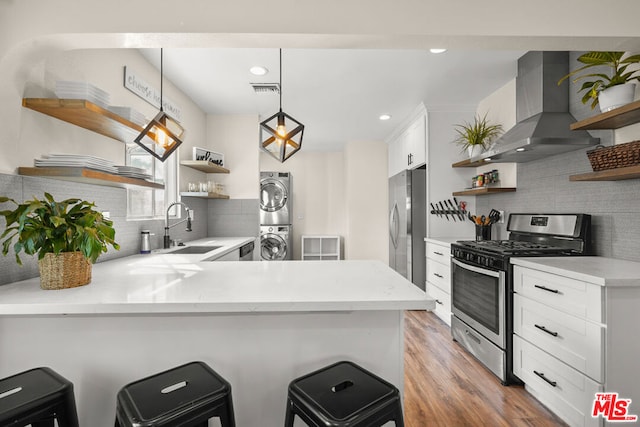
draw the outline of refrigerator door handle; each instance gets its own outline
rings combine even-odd
[[[394,205],[390,213],[389,222],[389,232],[392,244],[397,250],[397,239],[399,232],[399,225],[397,219],[399,215],[397,204],[397,202],[394,202]]]

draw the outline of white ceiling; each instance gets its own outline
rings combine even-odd
[[[384,140],[422,101],[429,110],[449,110],[475,111],[478,102],[516,76],[516,60],[525,52],[521,51],[450,51],[440,54],[433,54],[425,50],[337,49],[282,49],[282,98],[283,110],[305,125],[303,149],[311,151],[340,151],[347,141]],[[277,94],[256,94],[249,83],[277,83],[279,79],[279,49],[221,48],[210,49],[196,48],[165,48],[163,53],[164,76],[191,98],[207,114],[259,114],[263,119],[278,111],[279,100]],[[141,49],[142,55],[159,69],[160,49]],[[269,69],[268,75],[257,77],[249,73],[249,67],[260,64]],[[377,118],[384,113],[392,115],[392,120],[382,122]]]

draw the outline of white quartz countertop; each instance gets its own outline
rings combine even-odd
[[[603,257],[593,256],[577,256],[575,257],[544,257],[522,258],[511,258],[511,263],[525,267],[533,268],[542,271],[576,279],[603,286],[640,286],[640,263],[632,261]]]
[[[92,281],[89,285],[64,290],[41,290],[37,278],[0,286],[0,315],[93,314],[201,313],[281,312],[434,309],[435,301],[424,292],[380,261],[243,261],[215,262],[201,261],[211,255],[186,255],[154,253],[149,255],[136,255],[98,263],[93,266]]]
[[[473,240],[474,238],[475,237],[466,238],[466,239],[462,237],[428,237],[423,239],[427,242],[444,245],[449,246],[453,243],[463,240]]]

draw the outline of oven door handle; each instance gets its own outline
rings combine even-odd
[[[500,278],[501,276],[501,272],[485,269],[473,266],[459,261],[455,259],[450,260],[455,264],[462,268],[476,273],[493,277]]]

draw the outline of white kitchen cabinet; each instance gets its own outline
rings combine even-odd
[[[426,290],[429,295],[436,300],[436,306],[433,312],[440,317],[447,325],[451,326],[451,294],[450,255],[451,249],[449,243],[430,239],[426,243]]]
[[[393,133],[388,141],[389,148],[388,163],[388,176],[391,177],[404,170],[417,168],[426,164],[427,128],[427,113],[423,104],[420,104],[408,119]]]
[[[514,306],[513,371],[523,381],[528,391],[571,426],[604,426],[604,417],[591,417],[596,392],[617,392],[620,399],[630,399],[634,402],[640,401],[640,376],[636,364],[640,357],[640,342],[635,331],[640,321],[640,263],[600,257],[545,258],[513,259]],[[629,415],[639,415],[638,405],[631,405]]]
[[[302,260],[340,260],[341,253],[340,252],[340,236],[317,236],[303,235],[301,244],[302,250]]]

